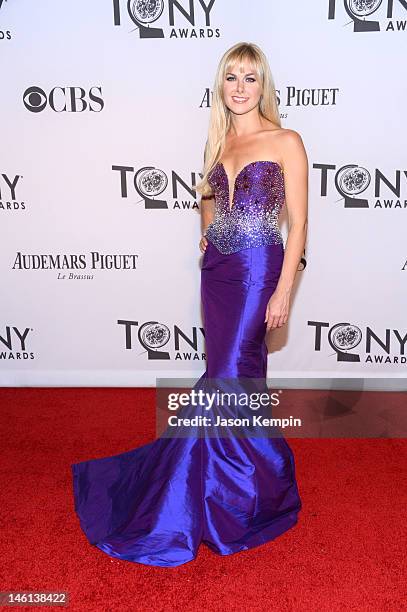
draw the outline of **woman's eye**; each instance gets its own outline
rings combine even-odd
[[[227,76],[229,77],[226,77],[227,82],[228,81],[235,80],[235,77],[231,76]],[[255,78],[251,77],[249,77],[245,80],[248,80],[250,82],[255,82]]]

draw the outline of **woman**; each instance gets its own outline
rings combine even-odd
[[[203,176],[197,189],[202,195],[202,216],[204,233],[199,246],[204,255],[201,274],[201,287],[207,360],[207,368],[193,389],[212,389],[213,382],[222,390],[247,392],[265,387],[267,363],[266,331],[285,324],[288,317],[290,295],[305,241],[307,222],[307,160],[301,138],[295,131],[281,129],[274,86],[267,61],[261,50],[254,44],[239,43],[227,51],[221,59],[216,77]],[[111,556],[148,565],[176,566],[195,559],[201,541],[218,554],[225,555],[252,548],[273,539],[295,525],[301,504],[296,481],[292,451],[282,436],[265,436],[250,426],[237,429],[205,427],[200,435],[164,436],[148,444],[117,456],[90,460],[72,465],[75,506],[82,527],[90,542]],[[285,254],[277,221],[285,199],[289,215],[289,231]],[[211,412],[214,418],[243,414],[240,406],[227,407],[214,404]],[[207,415],[206,408],[189,405],[182,410],[181,416]]]

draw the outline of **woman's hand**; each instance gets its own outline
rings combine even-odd
[[[288,319],[290,297],[288,293],[278,293],[275,291],[271,297],[267,305],[265,317],[265,321],[267,324],[266,332],[273,328],[280,327],[286,323]]]
[[[202,236],[200,241],[199,243],[199,247],[202,253],[204,253],[206,249],[208,241],[206,237],[204,236]]]

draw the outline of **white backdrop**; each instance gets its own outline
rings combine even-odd
[[[0,385],[107,385],[155,385],[157,377],[199,377],[205,369],[205,348],[200,305],[199,199],[190,186],[202,166],[215,70],[223,51],[240,40],[258,43],[268,57],[278,93],[282,125],[300,132],[308,153],[310,171],[309,234],[287,326],[269,334],[269,376],[387,378],[389,388],[406,375],[406,259],[407,182],[404,60],[406,51],[407,4],[399,0],[366,2],[322,0],[315,2],[172,0],[148,2],[117,0],[36,0],[0,0],[1,118],[0,199],[1,244]],[[372,14],[360,19],[349,13],[358,9]],[[285,213],[281,217],[283,236],[288,235]],[[151,25],[138,27],[136,17]]]

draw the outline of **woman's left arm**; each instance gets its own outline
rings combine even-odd
[[[302,139],[298,132],[288,129],[282,136],[281,144],[282,158],[284,173],[285,198],[288,214],[288,234],[286,243],[282,268],[279,280],[275,290],[267,306],[265,318],[267,325],[267,330],[281,326],[287,322],[288,317],[291,293],[300,260],[302,256],[307,235],[308,217],[308,159]]]

